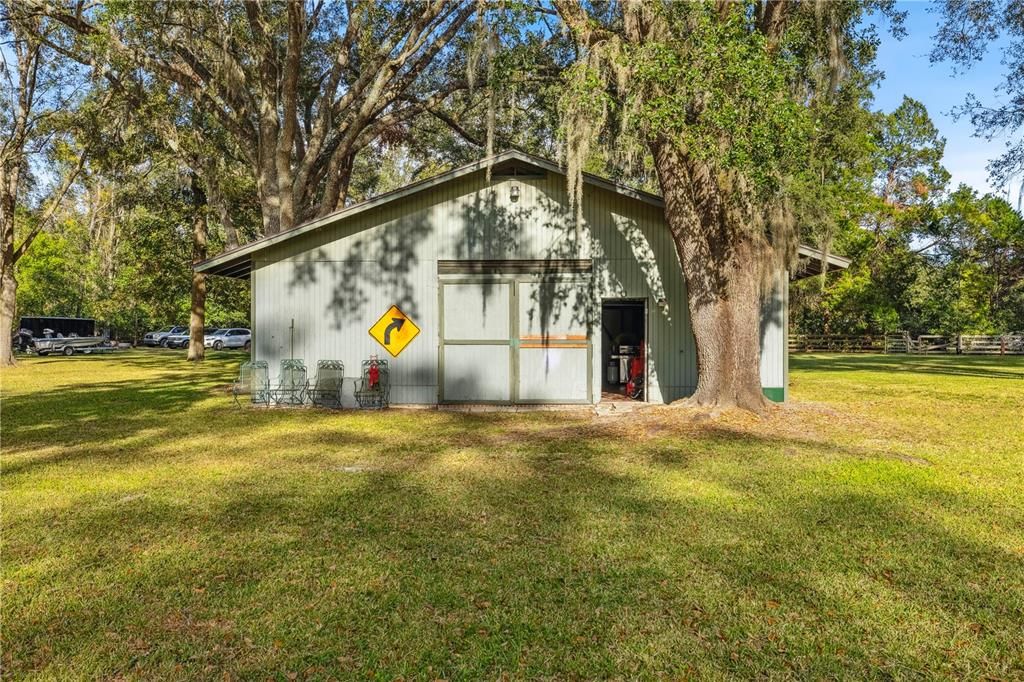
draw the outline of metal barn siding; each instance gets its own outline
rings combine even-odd
[[[312,379],[318,359],[343,360],[347,376],[357,377],[361,362],[373,354],[390,361],[393,403],[435,403],[439,398],[440,326],[438,261],[591,259],[593,271],[578,284],[587,289],[585,312],[591,336],[589,392],[593,402],[599,401],[602,371],[599,327],[602,299],[621,298],[647,300],[649,397],[652,402],[668,402],[692,393],[696,384],[696,356],[686,303],[686,292],[674,245],[664,225],[661,209],[632,197],[589,184],[584,187],[584,225],[577,227],[570,212],[564,174],[545,172],[513,178],[496,175],[488,182],[483,171],[473,172],[279,242],[253,253],[251,276],[255,359],[267,360],[274,376],[281,358],[304,358]],[[420,327],[421,333],[396,360],[369,336],[368,328],[394,303]],[[780,366],[774,350],[762,360],[762,375],[773,383]],[[766,325],[765,342],[776,343],[773,323]],[[352,404],[352,381],[345,386],[344,404]],[[510,185],[520,186],[519,201],[510,200]]]
[[[692,394],[696,385],[696,352],[689,321],[685,287],[675,246],[664,224],[661,209],[611,192],[594,188],[589,193],[584,214],[592,236],[596,303],[599,315],[601,301],[605,299],[647,299],[648,390],[650,402],[668,402]],[[600,378],[602,370],[600,353],[596,353],[594,375]],[[595,392],[595,402],[601,397]]]
[[[761,343],[761,382],[765,395],[773,401],[781,402],[788,398],[788,340],[787,336],[788,318],[788,274],[784,271],[779,271],[772,291],[762,308]]]

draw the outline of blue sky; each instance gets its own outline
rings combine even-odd
[[[924,103],[941,134],[947,139],[944,164],[951,174],[953,187],[962,182],[982,192],[993,191],[1005,196],[1003,191],[990,185],[987,178],[986,163],[1002,154],[1006,139],[996,139],[990,142],[973,136],[973,128],[967,119],[955,121],[949,111],[963,102],[966,95],[972,92],[987,104],[997,100],[996,86],[1002,82],[1004,70],[1000,62],[999,43],[992,46],[985,60],[964,73],[956,74],[947,63],[931,64],[928,57],[938,22],[937,15],[928,11],[929,2],[902,2],[898,8],[909,12],[906,21],[908,36],[899,41],[887,33],[887,26],[880,28],[882,43],[879,49],[877,65],[887,75],[876,91],[875,107],[889,112],[897,107],[905,94]]]

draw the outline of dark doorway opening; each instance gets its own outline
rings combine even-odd
[[[601,326],[602,338],[601,342],[602,364],[602,400],[647,400],[646,351],[646,301],[642,299],[605,299],[602,304]]]

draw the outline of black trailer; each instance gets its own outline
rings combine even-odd
[[[73,335],[80,337],[90,337],[96,335],[96,323],[94,319],[85,318],[57,317],[23,316],[19,323],[19,329],[24,329],[30,331],[33,337],[40,338],[45,336],[44,330],[49,329],[54,335],[59,334],[65,337]]]
[[[113,350],[106,337],[95,335],[96,323],[94,319],[84,318],[25,316],[20,319],[19,330],[12,336],[12,346],[23,353],[32,350],[40,355],[61,354],[70,356],[78,352],[86,353]]]

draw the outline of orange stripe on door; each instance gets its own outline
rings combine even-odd
[[[589,346],[585,344],[556,344],[534,343],[521,343],[519,347],[522,348],[534,348],[557,349],[565,348],[566,349],[585,349]]]

